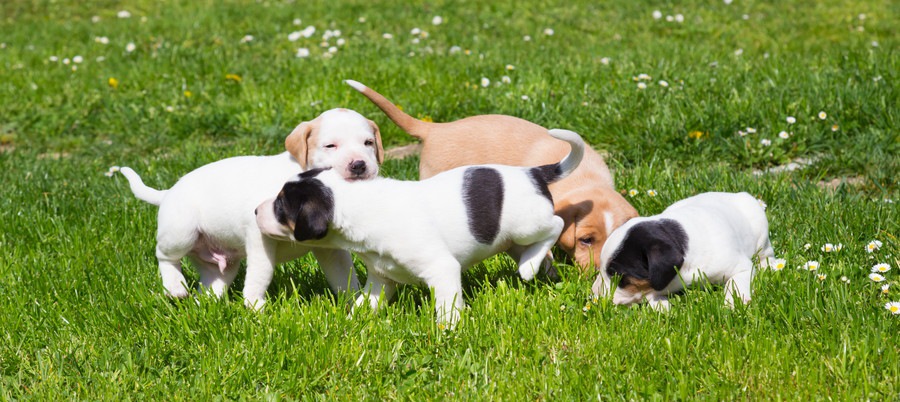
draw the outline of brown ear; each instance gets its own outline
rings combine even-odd
[[[379,128],[375,122],[367,119],[368,122],[371,126],[374,132],[376,141],[376,152],[377,162],[380,166],[383,162],[384,156],[384,152]]]
[[[285,139],[285,148],[299,163],[304,170],[307,169],[308,163],[308,152],[309,154],[308,143],[309,137],[312,131],[312,124],[309,122],[303,122],[294,129]]]

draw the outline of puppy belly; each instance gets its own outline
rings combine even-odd
[[[240,261],[245,257],[245,253],[241,251],[222,247],[216,244],[204,234],[200,234],[197,242],[192,250],[192,254],[201,261],[218,267],[220,271],[224,272],[227,267],[231,264]]]

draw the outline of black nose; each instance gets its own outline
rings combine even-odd
[[[366,172],[366,163],[363,161],[355,161],[350,164],[349,168],[350,172],[356,175],[360,175]]]
[[[258,215],[258,208],[257,208],[255,209],[254,210],[254,215]]]

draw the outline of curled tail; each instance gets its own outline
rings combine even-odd
[[[366,97],[386,114],[396,125],[409,134],[417,138],[422,139],[427,136],[431,123],[427,123],[412,117],[404,112],[385,97],[363,84],[353,80],[345,80],[346,83]]]
[[[135,197],[148,203],[158,206],[160,205],[167,190],[159,190],[146,186],[138,174],[128,167],[122,167],[120,171],[128,180],[132,191]]]
[[[556,129],[552,129],[547,132],[553,137],[565,141],[570,144],[571,150],[560,162],[531,168],[532,174],[539,175],[547,183],[553,183],[566,177],[574,171],[579,165],[583,158],[585,145],[581,137],[576,133],[568,130]]]

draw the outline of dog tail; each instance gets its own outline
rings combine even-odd
[[[361,83],[353,80],[345,80],[344,82],[359,92],[366,97],[386,114],[396,125],[409,134],[416,138],[423,139],[427,136],[431,124],[417,119],[404,112],[397,106],[382,95]]]
[[[571,151],[560,162],[552,164],[540,166],[532,168],[532,172],[539,175],[547,183],[553,183],[566,177],[574,171],[579,165],[583,159],[585,146],[584,142],[578,134],[572,131],[560,129],[553,129],[548,131],[551,136],[569,143],[571,147]]]
[[[158,206],[160,205],[167,191],[168,190],[159,190],[146,186],[139,175],[129,167],[122,167],[120,171],[128,180],[132,191],[135,197],[148,203]]]

